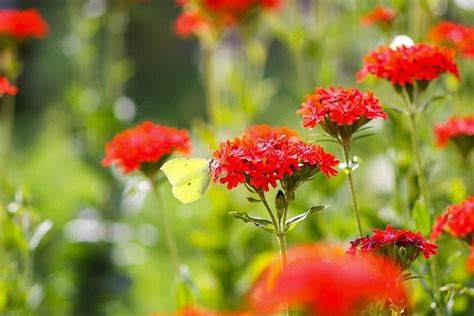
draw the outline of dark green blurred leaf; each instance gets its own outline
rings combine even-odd
[[[249,216],[246,212],[230,212],[229,215],[242,220],[247,223],[252,223],[258,227],[262,228],[263,229],[268,232],[274,232],[275,228],[272,222],[268,220],[262,218]]]
[[[294,228],[300,222],[304,220],[310,215],[316,212],[321,211],[327,208],[330,205],[318,205],[320,206],[316,206],[310,207],[310,209],[309,210],[301,214],[291,218],[286,221],[285,227],[285,231],[288,231]]]
[[[412,217],[415,222],[416,227],[422,234],[422,235],[426,236],[430,233],[431,229],[431,222],[430,215],[427,208],[425,202],[419,199],[415,202],[415,203],[412,210]]]

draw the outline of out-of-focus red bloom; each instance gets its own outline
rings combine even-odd
[[[209,27],[209,25],[205,17],[203,17],[200,13],[196,11],[197,12],[184,12],[180,15],[178,17],[175,23],[175,31],[178,36],[186,37],[194,33],[198,33],[204,30]]]
[[[446,212],[438,216],[434,225],[433,226],[431,236],[431,240],[436,241],[444,230],[453,237],[458,237],[464,239],[466,242],[471,243],[471,252],[467,264],[469,272],[474,272],[474,196],[470,196],[463,203],[451,205]]]
[[[172,316],[170,315],[177,316],[249,316],[253,315],[247,312],[220,312],[208,311],[192,306],[188,306],[177,312],[172,314],[156,313],[152,314],[152,316]]]
[[[176,150],[187,154],[190,150],[190,138],[186,129],[179,130],[175,128],[154,124],[151,122],[147,121],[132,129],[128,129],[114,137],[113,140],[106,144],[106,155],[101,164],[106,167],[115,164],[125,173],[129,173],[141,168],[143,163],[161,163],[163,158],[165,158]]]
[[[437,217],[436,223],[434,224],[431,236],[431,240],[437,240],[444,228],[451,236],[465,238],[470,234],[474,233],[474,196],[469,196],[467,200],[460,204],[455,204],[450,206],[446,212],[441,215]]]
[[[247,129],[244,133],[249,135],[253,137],[254,138],[264,138],[268,134],[272,134],[285,135],[289,137],[292,137],[296,139],[299,139],[297,132],[285,126],[279,127],[273,127],[266,124],[263,124],[259,125],[254,125]]]
[[[356,124],[359,127],[373,119],[378,118],[386,119],[387,115],[382,109],[380,101],[370,91],[366,94],[354,88],[344,89],[342,87],[325,89],[320,87],[314,89],[314,94],[306,96],[306,101],[302,103],[302,107],[296,113],[303,116],[303,127],[308,128],[313,128],[320,123],[324,124],[323,128],[331,134],[331,130],[337,129],[339,127],[329,123],[331,122],[339,126]]]
[[[49,27],[47,23],[36,9],[16,10],[9,9],[5,10],[0,10],[0,35],[6,35],[18,40],[24,40],[30,38],[41,38],[45,37],[49,30]]]
[[[0,96],[4,95],[2,94],[16,95],[18,92],[18,88],[10,83],[6,77],[0,76]]]
[[[438,253],[437,250],[438,246],[428,241],[418,232],[416,234],[408,230],[394,230],[391,225],[387,225],[385,230],[373,229],[374,235],[370,237],[366,237],[358,238],[352,241],[348,253],[354,255],[359,252],[363,253],[374,252],[381,255],[390,256],[391,260],[399,264],[405,269],[408,268],[411,263],[418,258],[419,254],[422,253],[426,259],[427,258]],[[392,251],[394,247],[397,251]],[[398,251],[403,248],[403,251]],[[396,258],[393,257],[395,254]]]
[[[397,15],[398,15],[396,11],[390,8],[380,5],[379,5],[365,15],[361,17],[361,24],[364,26],[369,26],[373,24],[380,24],[389,25],[396,19]]]
[[[429,38],[433,41],[440,44],[445,44],[453,47],[463,55],[469,58],[474,58],[474,27],[472,27],[447,21],[445,21],[438,24],[432,28],[429,34]]]
[[[328,177],[338,174],[334,167],[339,163],[334,156],[325,152],[322,147],[306,143],[289,134],[287,128],[278,128],[271,132],[253,136],[247,133],[240,137],[221,143],[219,148],[213,155],[214,181],[228,184],[227,189],[232,189],[238,185],[246,182],[256,188],[261,188],[265,191],[269,191],[269,186],[276,187],[278,181],[308,166],[317,172],[321,171]],[[259,128],[250,128],[251,132],[255,130]]]
[[[417,44],[409,47],[403,46],[393,49],[385,46],[381,46],[376,50],[365,56],[365,63],[363,67],[357,74],[357,82],[363,81],[368,74],[372,74],[379,78],[383,78],[389,80],[393,85],[405,86],[407,83],[412,84],[416,81],[429,81],[438,78],[440,74],[447,72],[451,73],[459,79],[459,73],[457,65],[455,61],[455,50],[444,46],[439,47],[426,44]]]
[[[450,139],[455,140],[460,137],[474,137],[474,116],[468,116],[470,117],[459,118],[453,117],[449,118],[447,122],[443,123],[439,123],[435,125],[435,134],[436,138],[435,145],[441,148],[447,144]]]
[[[405,288],[396,280],[402,271],[393,264],[387,265],[387,261],[382,258],[373,257],[370,261],[357,257],[348,256],[340,247],[321,245],[304,245],[288,250],[288,270],[283,273],[277,260],[267,268],[256,282],[249,294],[250,306],[257,311],[266,315],[275,313],[284,310],[286,301],[292,308],[303,308],[313,315],[338,315],[342,316],[357,315],[371,303],[391,301],[392,302],[406,302]]]
[[[216,31],[221,30],[227,27],[234,25],[244,19],[244,17],[251,12],[262,10],[273,10],[279,8],[283,0],[199,0],[192,2],[185,0],[177,0],[176,3],[181,6],[189,6],[190,8],[177,18],[175,29],[180,36],[187,36],[193,33],[196,34],[201,29],[197,28],[188,27],[186,32],[178,33],[179,28],[177,23],[184,24],[185,18],[188,19],[187,24],[190,25],[188,13],[193,13],[194,17],[199,16],[201,20],[205,22],[208,27]],[[201,23],[197,24],[193,26],[200,26]]]

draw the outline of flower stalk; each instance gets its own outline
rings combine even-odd
[[[341,144],[343,148],[345,161],[346,165],[345,172],[346,173],[352,197],[353,209],[357,224],[358,232],[361,237],[363,236],[363,232],[360,218],[360,214],[358,206],[357,198],[353,181],[352,174],[352,163],[350,153],[350,145],[348,144]]]

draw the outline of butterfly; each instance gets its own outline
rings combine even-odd
[[[194,158],[176,158],[166,162],[161,168],[172,186],[172,192],[175,198],[185,204],[187,204],[199,200],[207,191],[209,189],[212,178],[212,159]]]

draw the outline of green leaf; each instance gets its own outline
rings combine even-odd
[[[374,135],[376,134],[374,133],[369,133],[361,135],[360,135],[353,138],[352,137],[352,141],[354,141],[367,137]]]
[[[421,113],[427,110],[429,107],[430,106],[437,101],[445,100],[449,100],[453,98],[449,95],[437,95],[435,96],[434,96],[424,103],[420,108],[418,112]]]
[[[300,222],[304,220],[310,215],[316,212],[321,211],[330,206],[328,205],[320,205],[318,206],[314,206],[309,208],[309,210],[303,213],[291,218],[286,221],[285,226],[285,232],[290,230],[294,228]]]
[[[415,203],[412,210],[412,217],[415,223],[417,229],[425,236],[426,236],[430,233],[431,229],[431,221],[429,212],[427,207],[425,203],[422,199],[419,198]]]
[[[252,223],[258,227],[262,228],[263,229],[268,232],[274,232],[275,228],[273,224],[270,220],[267,220],[262,218],[249,216],[246,212],[230,212],[229,215],[242,220],[247,223]]]
[[[262,201],[260,199],[256,199],[252,197],[247,197],[247,200],[252,203],[257,203]]]
[[[28,247],[30,251],[34,251],[37,247],[46,234],[51,230],[53,226],[53,222],[52,221],[48,219],[39,224],[34,233],[30,239],[28,245]]]

